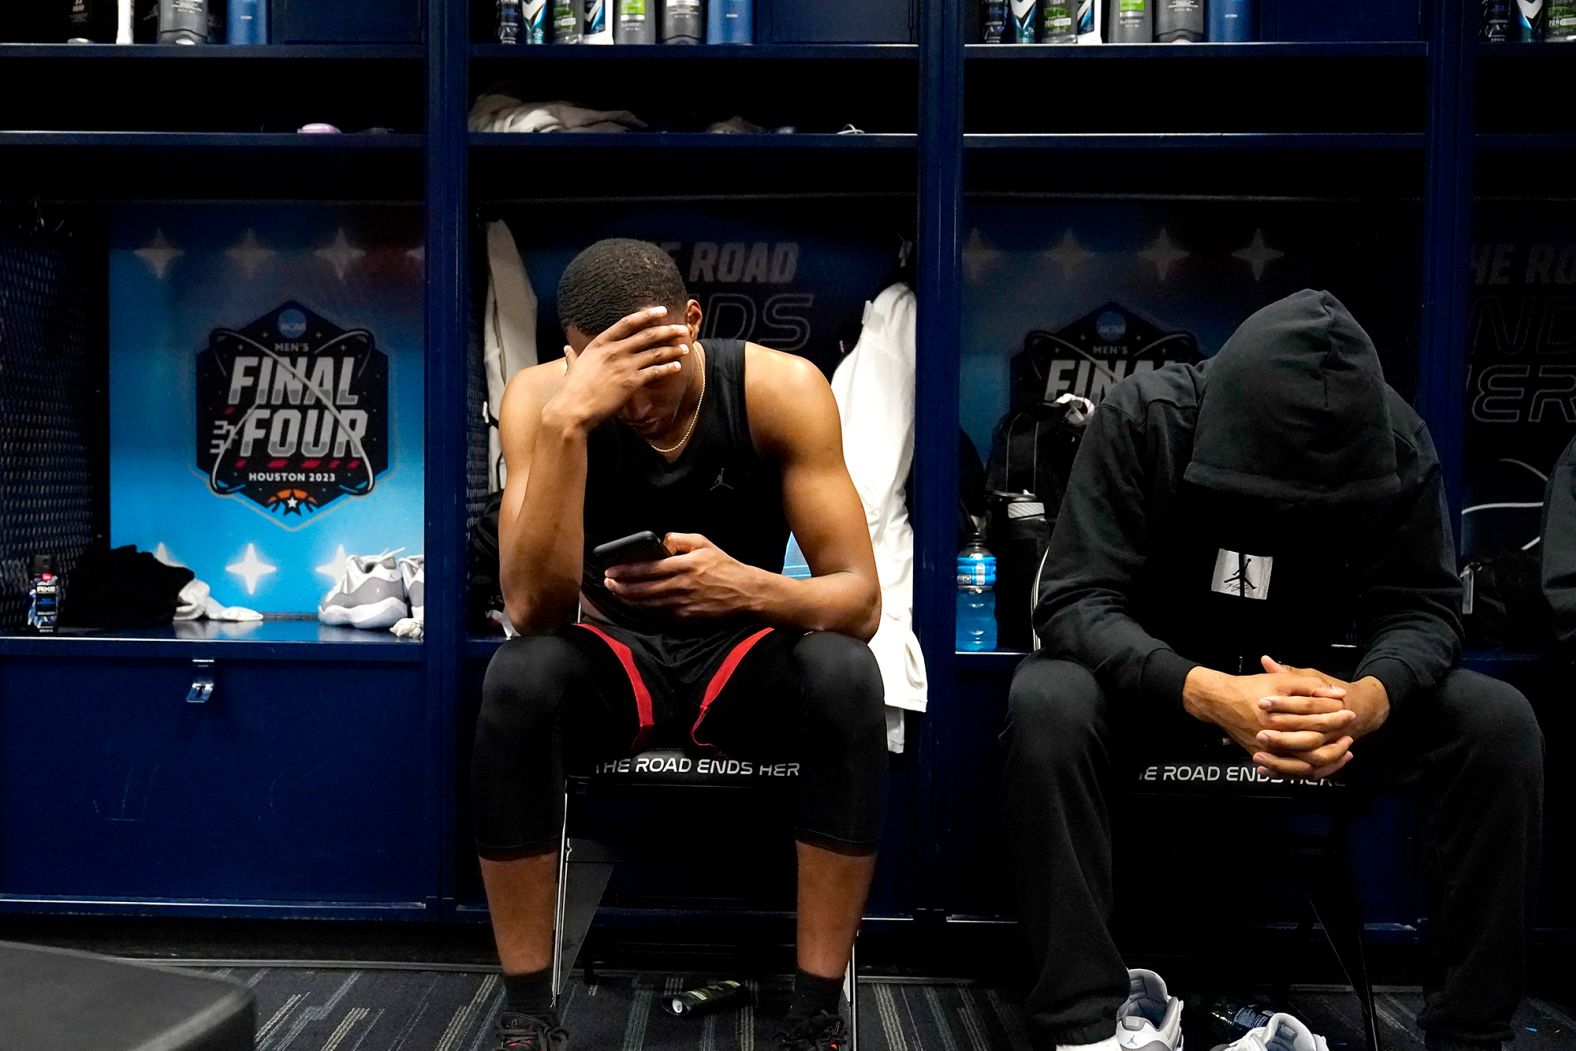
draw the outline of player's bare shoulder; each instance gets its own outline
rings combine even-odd
[[[816,439],[829,426],[834,432],[840,427],[835,400],[828,381],[813,362],[801,356],[747,342],[745,349],[745,394],[752,437],[758,449],[781,451],[787,446]]]
[[[565,369],[563,360],[555,360],[519,370],[507,383],[501,402],[500,425],[525,426],[533,430],[539,421],[542,408],[562,384]]]

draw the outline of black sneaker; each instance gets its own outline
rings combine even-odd
[[[820,1010],[813,1015],[787,1018],[783,1028],[776,1036],[780,1051],[847,1051],[847,1026],[839,1014]]]
[[[559,1023],[555,1014],[545,1018],[518,1013],[506,1012],[500,1018],[498,1028],[499,1043],[496,1051],[571,1051],[568,1033]]]

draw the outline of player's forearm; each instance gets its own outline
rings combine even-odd
[[[586,432],[582,426],[557,421],[545,412],[532,452],[526,493],[507,549],[501,552],[501,581],[506,610],[515,628],[525,634],[551,632],[572,619],[578,604],[584,544],[583,509],[587,469]]]
[[[758,587],[752,589],[752,607],[747,611],[769,624],[811,631],[828,631],[842,633],[867,642],[874,634],[880,622],[881,602],[879,588],[872,582],[853,572],[837,572],[805,579],[796,579],[762,570]]]

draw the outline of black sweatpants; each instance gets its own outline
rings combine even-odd
[[[486,674],[472,760],[472,787],[477,852],[488,858],[522,857],[557,849],[562,821],[565,766],[585,766],[597,760],[622,757],[652,746],[681,746],[691,752],[767,762],[796,761],[795,836],[802,841],[846,853],[873,853],[879,841],[888,787],[883,684],[874,658],[866,644],[843,634],[746,629],[695,642],[641,636],[607,626],[574,625],[556,635],[519,637],[502,645],[493,658]]]
[[[1469,671],[1455,670],[1433,695],[1414,698],[1371,737],[1359,742],[1341,780],[1367,789],[1414,786],[1427,810],[1424,843],[1433,884],[1431,890],[1432,944],[1421,1026],[1433,1041],[1481,1046],[1511,1039],[1510,1020],[1523,995],[1533,895],[1540,859],[1543,787],[1543,739],[1529,704],[1514,687]],[[1012,683],[1006,732],[1005,822],[1021,925],[1039,970],[1027,1003],[1038,1044],[1089,1043],[1113,1036],[1115,1015],[1128,994],[1127,970],[1107,927],[1112,905],[1111,805],[1147,754],[1141,727],[1154,721],[1142,711],[1125,712],[1083,665],[1034,655],[1019,668]]]

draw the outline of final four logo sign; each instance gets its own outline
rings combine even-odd
[[[197,360],[197,464],[207,475],[214,494],[242,494],[284,520],[296,515],[304,519],[342,496],[367,496],[388,464],[388,363],[367,329],[345,330],[292,300],[241,329],[215,329]]]
[[[1153,370],[1173,362],[1196,362],[1199,357],[1196,338],[1187,332],[1168,332],[1117,304],[1111,302],[1057,332],[1032,331],[1025,340],[1025,350],[1012,360],[1012,385],[1015,405],[1054,401],[1068,392],[1098,403],[1113,386],[1130,375]]]

